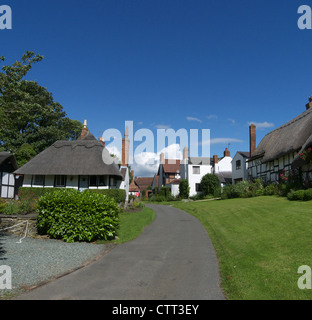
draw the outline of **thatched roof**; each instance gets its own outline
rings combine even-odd
[[[304,146],[307,147],[312,145],[312,108],[310,108],[292,120],[283,125],[267,134],[262,140],[256,149],[249,161],[261,157],[263,157],[262,161],[263,163],[277,159],[287,154],[300,151]]]
[[[103,144],[99,141],[89,132],[83,139],[72,141],[57,141],[51,146],[39,154],[22,167],[14,172],[17,174],[40,175],[112,175],[122,179],[122,175],[117,164],[114,162],[107,149],[104,148]]]
[[[6,163],[6,161],[9,161],[12,166],[14,169],[15,171],[18,168],[15,158],[12,153],[6,152],[0,152],[0,166]]]

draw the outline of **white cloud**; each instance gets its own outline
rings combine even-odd
[[[187,117],[185,118],[189,121],[195,121],[201,123],[203,122],[199,119],[194,117]]]
[[[229,118],[227,120],[231,122],[232,126],[233,125],[237,122],[233,119]]]
[[[217,120],[218,118],[218,116],[213,114],[212,115],[208,115],[207,118],[208,120],[215,119]]]
[[[167,129],[171,128],[171,125],[167,125],[159,124],[154,126],[158,129]]]
[[[147,152],[142,152],[134,155],[134,163],[130,166],[134,171],[135,176],[148,176],[152,177],[157,173],[160,161],[160,154],[163,153],[165,154],[165,159],[182,159],[182,153],[180,149],[180,144],[173,144],[163,149],[159,153]]]
[[[266,121],[264,122],[257,122],[252,121],[248,122],[249,127],[252,123],[253,124],[258,128],[260,129],[271,128],[275,126],[274,123],[270,123]]]

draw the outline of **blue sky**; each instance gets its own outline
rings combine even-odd
[[[27,78],[38,82],[52,92],[55,100],[61,103],[70,118],[80,120],[87,119],[90,132],[99,137],[106,129],[115,128],[123,132],[125,121],[134,121],[134,129],[147,128],[156,133],[157,128],[211,129],[211,153],[221,156],[228,143],[232,156],[238,151],[249,151],[248,122],[258,122],[257,139],[258,144],[265,134],[303,112],[312,92],[310,72],[311,68],[312,30],[300,30],[297,26],[299,6],[311,3],[293,0],[251,0],[109,0],[52,0],[2,0],[0,4],[10,5],[13,13],[13,30],[0,30],[0,55],[5,56],[7,64],[18,60],[27,49],[45,56],[44,60],[33,67]]]

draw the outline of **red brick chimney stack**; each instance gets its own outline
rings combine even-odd
[[[218,155],[214,155],[213,158],[213,160],[214,164],[218,164]]]
[[[256,126],[253,124],[251,124],[249,128],[250,136],[250,157],[252,156],[256,148]]]
[[[161,153],[160,156],[160,164],[165,164],[165,158],[164,153]]]
[[[227,147],[224,152],[224,157],[230,157],[230,152]]]
[[[189,150],[187,146],[185,146],[183,150],[183,160],[188,159],[188,156]]]

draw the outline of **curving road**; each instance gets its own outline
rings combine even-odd
[[[217,260],[215,252],[207,233],[199,221],[194,217],[183,211],[169,206],[155,205],[149,205],[157,214],[154,222],[135,240],[118,246],[97,261],[83,268],[19,296],[15,299],[48,300],[71,299],[139,300],[223,300],[224,296],[219,286],[219,273]]]

